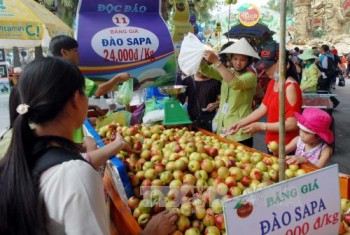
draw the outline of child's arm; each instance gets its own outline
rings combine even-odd
[[[298,155],[288,155],[290,156],[286,156],[286,164],[288,165],[295,164],[299,164],[297,165],[301,164],[309,162],[308,161],[308,159],[302,156]]]
[[[286,154],[291,153],[289,152],[295,151],[297,147],[297,143],[299,138],[299,136],[297,136],[289,142],[285,147],[285,150]]]
[[[290,165],[293,164],[298,164],[307,163],[308,161],[308,159],[302,156],[296,155],[289,155],[287,156],[286,157],[286,164]],[[298,136],[296,136],[290,143],[286,145],[285,150],[285,151],[287,154],[291,152],[296,150],[297,148],[297,143],[300,137]]]
[[[332,147],[328,145],[321,151],[321,155],[318,161],[315,165],[320,168],[324,167],[327,163],[330,157],[332,156],[333,152]]]

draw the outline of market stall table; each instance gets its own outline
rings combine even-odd
[[[309,107],[319,108],[327,112],[331,115],[332,115],[333,106],[331,101],[330,98],[330,97],[334,97],[337,95],[333,94],[329,94],[309,93],[303,93],[303,100],[302,107],[303,109]]]
[[[111,197],[111,203],[110,207],[111,211],[111,218],[114,223],[119,225],[121,223],[123,224],[120,228],[119,232],[128,231],[132,234],[139,234],[140,228],[137,223],[132,214],[128,212],[129,208],[126,206],[125,195],[128,199],[130,196],[130,187],[129,183],[131,183],[119,178],[120,177],[127,175],[124,164],[120,160],[116,158],[112,158],[112,161],[107,164],[107,169],[105,173],[105,182],[107,190]],[[342,198],[349,198],[349,182],[350,176],[346,175],[339,175],[340,179],[340,194]],[[240,144],[226,139],[209,132],[202,129],[198,129],[194,127],[193,129],[203,133],[205,137],[206,136],[210,136],[217,139],[221,142],[232,144],[236,146]],[[318,168],[310,164],[302,164],[301,168],[308,172],[314,171]],[[99,139],[98,144],[103,146],[103,143],[97,134],[87,122],[84,123],[93,134],[93,137]],[[244,150],[250,152],[258,152],[265,156],[269,156],[266,154],[258,151],[249,147],[243,146]],[[114,177],[116,168],[120,172],[116,172],[119,177]],[[117,165],[115,165],[115,161],[117,161]]]

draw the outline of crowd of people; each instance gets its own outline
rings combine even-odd
[[[21,75],[18,86],[13,88],[10,97],[10,128],[0,140],[0,172],[1,176],[0,193],[0,234],[7,234],[74,234],[109,234],[109,220],[102,179],[95,169],[104,164],[108,158],[122,150],[137,153],[119,134],[111,144],[97,150],[95,141],[89,138],[84,138],[80,129],[87,116],[88,104],[88,97],[92,95],[101,96],[115,87],[117,83],[126,81],[132,77],[127,73],[119,73],[107,82],[97,85],[83,75],[77,66],[79,62],[78,42],[73,37],[59,36],[52,39],[50,46],[51,57],[37,59],[26,66]],[[272,141],[279,141],[279,93],[280,89],[279,52],[279,44],[274,42],[267,45],[258,53],[244,37],[236,42],[226,44],[219,53],[209,50],[205,51],[198,72],[192,76],[183,76],[178,82],[188,87],[186,92],[179,97],[180,101],[188,104],[188,112],[192,121],[200,127],[215,132],[221,136],[253,148],[253,135],[258,132],[265,132],[267,145]],[[350,58],[340,58],[326,45],[321,45],[319,55],[315,55],[315,49],[294,50],[295,53],[286,53],[285,118],[287,164],[296,164],[308,162],[318,167],[324,167],[332,154],[333,133],[329,130],[333,119],[328,113],[316,108],[307,108],[302,111],[302,92],[329,91],[334,87],[335,74],[330,73],[331,60],[348,65],[341,68],[344,76],[349,76]],[[169,234],[177,228],[173,225],[177,218],[176,212],[164,212],[152,218],[143,231],[144,234]],[[258,79],[263,72],[270,80],[257,107],[253,105],[257,93],[261,88]],[[215,114],[217,128],[213,131],[212,124]]]
[[[247,39],[243,38],[236,42],[226,43],[218,54],[212,51],[205,51],[198,73],[205,76],[221,82],[221,90],[219,96],[219,104],[217,111],[215,130],[207,126],[204,128],[227,138],[253,148],[253,135],[258,132],[265,132],[267,146],[271,141],[279,141],[279,69],[279,43],[271,43],[265,46],[260,52],[256,52],[249,44]],[[285,103],[285,118],[286,142],[287,146],[293,145],[295,139],[300,137],[301,133],[306,131],[301,129],[296,114],[302,113],[302,94],[322,92],[331,93],[336,76],[329,72],[328,59],[338,61],[334,50],[330,50],[328,45],[323,45],[319,48],[308,49],[302,50],[296,47],[292,52],[286,51],[286,77],[285,92],[286,96]],[[262,73],[270,79],[263,92],[263,97],[259,105],[255,108],[253,99],[257,92],[258,81]],[[192,87],[197,75],[188,77],[183,75],[183,84]],[[196,109],[191,108],[191,117],[197,117],[204,113],[198,106]],[[288,147],[285,152],[290,156],[294,156],[296,148]],[[335,97],[329,96],[335,109],[339,102]],[[197,106],[196,99],[187,99],[188,105]],[[327,148],[326,160],[332,155],[332,149]],[[209,106],[209,102],[204,102],[201,107]],[[321,141],[329,147],[332,143]],[[332,122],[327,123],[329,131]],[[267,148],[267,152],[271,154],[277,154],[272,152]],[[316,166],[324,166],[324,162]],[[316,158],[321,158],[319,153]],[[260,121],[266,118],[266,122]],[[309,145],[305,148],[310,150]],[[195,91],[190,93],[196,95]],[[345,69],[341,70],[345,73]]]

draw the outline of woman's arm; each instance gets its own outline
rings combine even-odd
[[[218,56],[216,55],[214,51],[211,51],[209,50],[204,52],[203,56],[206,60],[214,65],[224,81],[228,83],[230,83],[234,78],[238,76],[233,73],[228,69],[224,66],[224,64],[220,61]],[[209,77],[211,77],[210,75]]]
[[[239,129],[244,128],[248,125],[255,122],[266,115],[267,111],[267,107],[262,103],[258,108],[251,113],[251,114],[237,122],[232,125],[231,126],[229,130],[229,134],[233,135],[239,131]],[[263,125],[265,123],[259,122],[256,123],[255,128],[263,130],[262,129],[264,128]]]
[[[219,107],[220,101],[219,100],[212,103],[209,103],[206,108],[207,108],[207,111],[212,112]]]
[[[246,126],[243,131],[246,133],[254,133],[260,131],[266,131],[275,132],[279,132],[279,122],[270,123],[266,122],[267,123],[259,122],[255,122],[258,124],[252,123],[251,125],[256,124],[254,125],[258,125],[257,130],[255,127],[254,131],[253,131],[250,129],[254,127],[250,127]],[[285,128],[286,132],[293,131],[297,129],[297,121],[295,117],[290,117],[286,119],[285,124]]]
[[[101,84],[100,84],[95,92],[95,96],[98,97],[103,95],[112,90],[117,84],[117,83],[124,82],[130,79],[131,77],[132,76],[128,73],[120,73],[116,75],[113,78],[108,81]]]
[[[294,85],[289,85],[286,89],[286,96],[287,100],[291,106],[294,106],[296,103],[298,99],[297,92],[297,91]]]
[[[95,168],[97,168],[104,164],[109,158],[115,155],[121,151],[122,150],[124,150],[128,152],[138,153],[139,152],[133,149],[132,149],[130,145],[124,140],[122,136],[118,133],[114,141],[108,144],[101,148],[87,152],[91,165]]]
[[[205,63],[201,65],[198,71],[205,76],[208,77],[212,78],[216,80],[222,81],[223,79],[219,72],[215,67],[214,65],[209,65]]]
[[[296,87],[293,85],[289,85],[286,90],[286,98],[288,103],[292,106],[296,105],[297,102],[300,97],[298,97]],[[296,130],[298,129],[297,124],[297,120],[294,116],[294,111],[289,118],[288,116],[286,119],[285,125],[285,129],[287,132]],[[272,130],[278,132],[278,123],[275,123]]]
[[[149,235],[147,234],[157,235],[170,234],[176,230],[176,223],[178,216],[177,217],[177,212],[175,210],[171,211],[166,211],[166,210],[152,217],[140,235]]]
[[[258,120],[262,117],[267,113],[267,107],[262,103],[259,108],[243,120],[239,121],[240,127],[243,127],[243,132],[246,133],[255,133],[260,131],[264,131],[279,132],[279,122],[271,123],[255,122]],[[290,105],[293,106],[297,103],[297,99],[298,99],[296,88],[292,85],[291,85],[287,87],[286,92],[286,97]],[[285,123],[285,128],[287,132],[292,131],[297,129],[297,122],[293,112],[293,116],[287,117]],[[236,131],[238,131],[239,127],[236,127]],[[264,110],[259,110],[262,109]]]

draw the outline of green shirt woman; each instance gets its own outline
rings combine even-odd
[[[302,54],[298,56],[303,62],[305,66],[302,72],[302,77],[300,87],[303,93],[304,92],[316,92],[317,88],[318,78],[320,74],[320,72],[315,63],[316,56],[314,56],[313,51],[312,49],[305,49]]]
[[[240,131],[233,135],[225,135],[233,123],[249,115],[252,111],[252,103],[257,84],[257,77],[255,73],[247,70],[252,62],[253,58],[260,58],[253,48],[250,45],[244,37],[224,50],[219,54],[227,54],[230,56],[229,63],[234,68],[230,69],[223,65],[216,54],[212,51],[205,51],[203,57],[212,64],[211,66],[205,65],[201,65],[200,72],[209,77],[222,81],[221,89],[220,104],[218,112],[218,125],[217,134],[225,136],[228,139],[244,144],[249,147],[253,147],[253,140],[252,135],[243,133]]]

